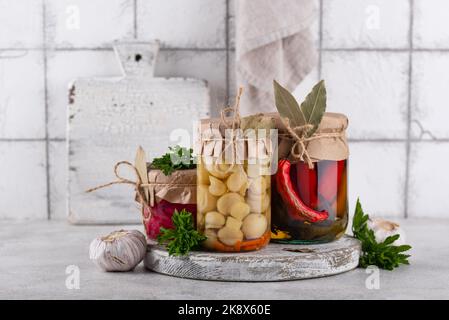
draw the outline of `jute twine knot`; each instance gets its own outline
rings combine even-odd
[[[314,165],[311,157],[307,149],[307,145],[309,141],[325,138],[342,138],[344,134],[343,129],[337,132],[321,133],[315,133],[309,136],[309,132],[315,127],[311,124],[307,124],[299,126],[291,127],[289,118],[281,118],[291,139],[295,141],[292,146],[290,152],[291,156],[304,162],[308,164],[309,169],[313,169]]]

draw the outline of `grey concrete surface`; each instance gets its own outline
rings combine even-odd
[[[393,271],[380,271],[380,289],[366,289],[365,281],[369,276],[364,269],[358,269],[339,275],[323,278],[282,282],[246,283],[216,282],[183,279],[162,275],[145,270],[141,263],[133,272],[123,273],[106,273],[99,270],[88,258],[88,245],[93,238],[123,227],[109,226],[73,226],[64,222],[42,221],[8,222],[0,221],[0,299],[7,299],[449,299],[449,220],[408,219],[400,222],[404,227],[407,233],[408,242],[413,246],[410,266],[403,266]],[[70,265],[77,265],[80,271],[80,289],[66,289],[66,268]],[[134,229],[141,229],[141,226],[130,226]]]

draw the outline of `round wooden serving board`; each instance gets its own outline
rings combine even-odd
[[[294,280],[312,278],[334,275],[351,270],[357,267],[361,250],[360,241],[346,236],[334,242],[324,244],[304,245],[269,244],[266,248],[258,251],[243,253],[219,253],[199,251],[191,252],[188,256],[182,257],[169,256],[167,251],[161,246],[149,243],[144,262],[145,267],[156,272],[178,277],[205,280],[228,281],[275,281]]]

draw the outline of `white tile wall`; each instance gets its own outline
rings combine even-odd
[[[211,104],[215,111],[222,107],[226,99],[226,53],[222,51],[204,51],[181,50],[177,51],[164,51],[160,52],[155,72],[155,76],[175,76],[201,78],[207,80],[211,88]]]
[[[361,202],[368,213],[375,216],[394,217],[402,217],[404,212],[405,169],[404,165],[406,161],[406,142],[354,142],[350,144],[350,151],[348,175],[350,214],[354,212],[357,197],[359,197]]]
[[[328,48],[408,48],[409,31],[410,0],[352,0],[323,0],[323,47]]]
[[[26,50],[8,51],[0,51],[0,138],[18,139],[37,138],[45,138],[45,100],[44,77],[44,60],[42,51],[24,49]]]
[[[414,28],[413,36],[414,46],[417,48],[449,48],[449,21],[448,17],[449,7],[449,1],[445,0],[414,0]]]
[[[341,51],[339,52],[324,52],[322,58],[322,78],[326,80],[328,91],[328,110],[345,113],[350,118],[350,125],[348,131],[349,138],[356,139],[406,139],[407,118],[408,66],[408,53],[360,51],[355,52]]]
[[[449,160],[449,142],[413,142],[411,145],[411,151],[410,156],[411,160],[410,173],[410,191],[408,207],[410,217],[447,217],[449,204],[449,172],[448,168]]]
[[[226,48],[226,0],[190,0],[186,6],[186,0],[138,0],[137,6],[138,10],[137,21],[139,38],[160,39],[163,47],[186,48]]]
[[[50,138],[60,138],[64,139],[66,136],[66,127],[68,96],[68,83],[77,78],[96,76],[120,76],[121,72],[115,54],[112,50],[104,51],[97,51],[81,50],[79,51],[56,51],[48,53],[47,88],[48,86],[48,128]]]
[[[18,142],[6,141],[0,141],[0,201],[0,217],[4,219],[22,220],[25,219],[47,219],[47,190],[46,177],[45,142],[41,141],[22,141]]]
[[[13,1],[9,0],[0,0],[0,48],[21,48],[38,47],[42,46],[43,36],[43,30],[42,26],[43,22],[43,17],[42,12],[43,8],[41,2],[36,0],[17,0]]]
[[[142,41],[157,36],[163,44],[156,73],[161,76],[191,76],[207,79],[211,87],[213,105],[219,107],[235,95],[234,58],[235,0],[9,0],[0,0],[0,177],[0,193],[8,196],[0,198],[0,219],[54,218],[65,218],[65,183],[66,167],[65,132],[67,96],[67,84],[72,78],[97,75],[109,76],[119,73],[111,48],[114,40],[136,37]],[[449,132],[445,123],[449,113],[447,103],[449,65],[448,0],[315,0],[320,9],[314,29],[321,55],[319,64],[294,93],[301,100],[319,78],[325,78],[328,87],[329,111],[345,112],[350,118],[350,197],[352,212],[356,196],[360,196],[367,211],[375,215],[410,216],[448,216],[446,195],[448,170],[444,170],[449,154]],[[31,184],[19,185],[19,181],[31,181]]]
[[[439,138],[449,138],[449,131],[448,118],[442,115],[447,114],[448,107],[449,71],[449,52],[416,52],[413,56],[413,66],[412,111],[414,124],[412,128],[413,138],[422,138],[426,139]]]
[[[45,0],[46,4],[46,35],[47,41],[50,46],[61,47],[85,47],[89,48],[106,47],[110,47],[112,41],[120,39],[133,38],[134,33],[133,0],[127,0]]]

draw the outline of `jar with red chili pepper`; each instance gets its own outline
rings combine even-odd
[[[348,220],[347,180],[348,148],[345,133],[348,121],[345,115],[333,113],[325,113],[319,127],[311,137],[300,142],[284,133],[282,124],[279,128],[280,136],[278,170],[276,174],[272,176],[272,240],[276,242],[291,243],[320,243],[333,241],[341,237],[345,232]],[[299,152],[294,152],[295,148],[299,148]],[[298,159],[298,155],[302,155],[302,159]],[[303,144],[305,149],[301,150]]]

